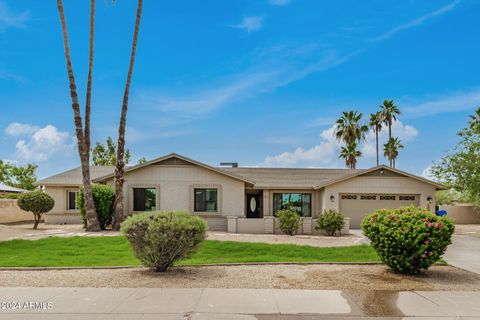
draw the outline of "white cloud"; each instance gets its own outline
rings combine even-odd
[[[288,4],[292,1],[290,0],[269,0],[269,3],[273,5],[279,6],[283,6]]]
[[[476,88],[468,91],[460,92],[453,92],[445,95],[432,97],[428,98],[424,98],[424,101],[418,102],[406,102],[402,103],[405,115],[411,117],[424,117],[444,113],[448,113],[472,110],[480,104],[480,89]]]
[[[5,130],[5,133],[12,136],[30,135],[37,131],[40,127],[28,124],[23,124],[16,122],[13,123],[9,124]]]
[[[249,33],[260,30],[262,28],[263,24],[263,18],[259,16],[247,16],[249,17],[244,17],[241,23],[233,26],[235,28],[244,29]]]
[[[407,29],[419,26],[428,20],[442,15],[454,9],[460,2],[460,0],[455,0],[449,4],[438,9],[428,13],[415,19],[403,24],[396,26],[388,31],[371,40],[378,41],[386,40],[390,38],[397,33]]]
[[[400,121],[395,121],[392,126],[392,135],[399,138],[404,147],[406,142],[410,142],[416,138],[418,134],[418,130],[414,127],[410,125],[405,125]],[[376,157],[376,146],[375,133],[371,129],[366,136],[366,141],[362,144],[361,149],[362,154],[363,154],[362,158],[372,158]],[[388,128],[384,126],[381,131],[379,137],[379,151],[381,157],[383,154],[383,145],[388,139]]]
[[[2,1],[0,1],[0,32],[2,32],[9,28],[23,28],[27,25],[24,24],[30,19],[30,13],[27,11],[17,13],[10,10],[10,8]]]
[[[273,156],[268,156],[259,166],[274,167],[287,167],[303,165],[304,166],[331,167],[336,167],[340,165],[340,162],[338,158],[338,150],[341,144],[335,139],[334,132],[334,125],[328,129],[323,130],[320,135],[320,143],[309,149],[298,148],[292,152],[286,152]]]
[[[75,139],[71,138],[68,132],[61,132],[54,126],[50,125],[40,128],[32,126],[17,124],[15,128],[27,128],[29,129],[22,132],[24,133],[32,128],[36,128],[36,130],[28,134],[28,139],[19,140],[16,144],[16,154],[19,159],[29,161],[44,161],[48,160],[53,156],[57,154],[67,155],[71,154],[75,145]]]

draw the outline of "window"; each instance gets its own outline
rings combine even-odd
[[[341,199],[344,200],[357,200],[357,195],[341,195]]]
[[[78,210],[77,201],[78,191],[67,191],[67,210]]]
[[[133,211],[152,211],[156,210],[156,188],[133,188]]]
[[[194,212],[217,212],[217,189],[202,189],[194,188]]]
[[[380,198],[380,200],[396,200],[396,196],[390,195],[381,195]]]
[[[402,196],[399,196],[399,200],[415,201],[413,200],[415,200],[415,196],[404,195],[400,195]]]
[[[303,217],[311,217],[311,194],[289,193],[273,193],[273,211],[275,216],[277,211],[287,209],[295,211]]]

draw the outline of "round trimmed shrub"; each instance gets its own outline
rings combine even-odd
[[[24,193],[20,195],[17,201],[18,205],[22,210],[32,212],[34,216],[34,224],[33,229],[37,229],[38,225],[43,214],[49,211],[53,208],[55,203],[53,198],[49,195],[40,190],[35,190],[35,191]]]
[[[328,236],[334,236],[338,232],[340,233],[341,229],[343,228],[345,223],[343,214],[342,214],[335,210],[331,209],[330,210],[326,210],[318,217],[316,229],[319,230],[324,230]]]
[[[113,187],[109,185],[99,184],[92,184],[92,193],[97,216],[101,230],[105,230],[106,227],[112,223],[113,215],[113,208],[114,204],[115,194]],[[79,208],[82,219],[85,227],[87,226],[86,214],[84,198],[84,190],[82,186],[78,195],[77,200],[77,207]]]
[[[450,219],[446,217],[437,217],[428,210],[419,208],[414,206],[402,207],[393,210],[383,209],[377,211],[367,216],[362,220],[361,227],[364,233],[370,240],[373,247],[384,263],[391,268],[393,272],[408,274],[415,274],[419,273],[421,269],[427,269],[441,258],[451,241],[451,237],[454,231],[454,225]]]
[[[147,212],[133,215],[127,218],[121,225],[121,229],[130,243],[137,258],[142,261],[144,265],[152,268],[158,272],[164,272],[177,261],[188,257],[195,252],[206,237],[207,223],[201,218],[184,211],[159,211],[155,212]]]
[[[279,220],[280,224],[280,230],[286,234],[291,236],[295,235],[300,226],[301,220],[300,216],[299,215],[296,211],[288,210],[279,210],[281,211],[277,211],[276,216]]]

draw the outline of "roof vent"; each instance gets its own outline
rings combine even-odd
[[[221,161],[220,166],[229,166],[233,168],[238,168],[238,162],[222,162]]]

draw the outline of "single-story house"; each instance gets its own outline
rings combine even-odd
[[[207,220],[210,230],[217,230],[242,233],[279,233],[279,224],[274,215],[277,211],[287,207],[296,210],[303,218],[303,223],[298,232],[306,234],[315,233],[316,216],[326,209],[335,209],[344,214],[350,228],[359,228],[362,218],[367,214],[381,208],[394,208],[407,205],[414,205],[434,210],[435,206],[434,199],[435,191],[443,188],[443,185],[412,174],[382,165],[366,169],[266,168],[232,166],[228,167],[214,167],[180,155],[173,153],[144,163],[126,168],[124,190],[124,209],[128,215],[151,210],[186,210]],[[80,168],[76,168],[35,182],[55,199],[55,207],[45,217],[47,223],[80,223],[79,212],[76,205],[76,197],[82,182]],[[114,167],[91,166],[92,182],[114,184]]]

